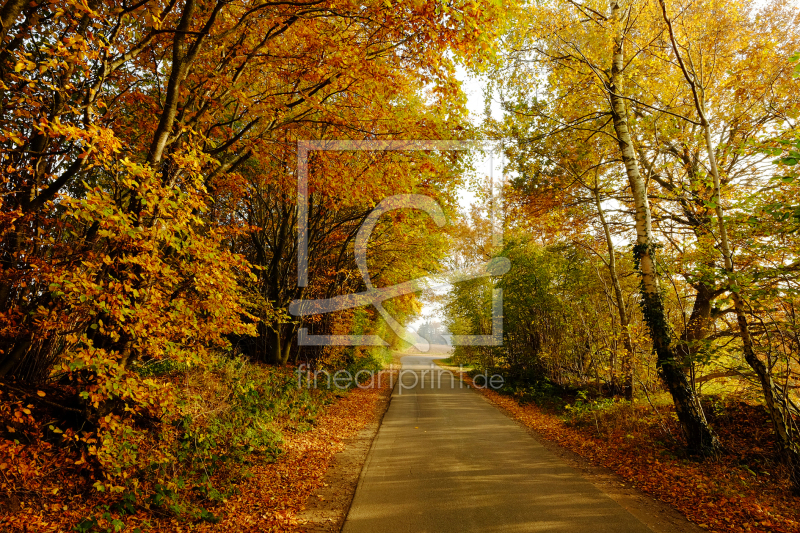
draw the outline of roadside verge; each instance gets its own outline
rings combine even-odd
[[[747,466],[740,451],[742,440],[722,423],[717,427],[729,452],[715,460],[699,461],[681,454],[680,442],[669,445],[663,441],[662,415],[669,422],[672,413],[666,409],[657,416],[648,414],[646,406],[622,404],[607,417],[594,412],[583,420],[574,416],[569,420],[551,410],[529,403],[519,404],[515,397],[478,388],[484,398],[525,428],[541,443],[578,469],[591,481],[656,532],[707,531],[722,533],[757,532],[794,533],[800,530],[800,515],[795,499],[773,482],[766,466],[755,470]],[[745,429],[749,432],[764,425],[765,421],[751,414]],[[462,379],[471,384],[471,378],[461,373]],[[441,365],[446,369],[458,374],[458,369]]]
[[[387,385],[394,382],[396,378],[390,380],[384,378],[379,388],[354,390],[351,394],[362,396],[372,406],[365,406],[365,411],[371,410],[371,415],[364,419],[365,424],[353,434],[342,441],[342,450],[332,457],[323,477],[313,487],[303,509],[297,514],[297,522],[301,530],[310,533],[338,533],[341,529],[350,507],[357,487],[360,474],[372,444],[391,399],[392,389]]]

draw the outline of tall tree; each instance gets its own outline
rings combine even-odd
[[[664,0],[659,0],[664,22],[667,28],[672,51],[676,61],[690,89],[694,106],[702,132],[713,188],[710,203],[714,210],[718,224],[719,246],[727,276],[726,289],[730,292],[737,321],[745,359],[757,376],[762,388],[767,409],[775,431],[780,452],[788,466],[795,491],[800,492],[800,447],[790,404],[786,400],[786,392],[777,385],[766,365],[759,359],[754,350],[750,325],[742,293],[742,288],[736,280],[732,251],[729,240],[727,222],[722,202],[720,172],[717,162],[708,113],[707,95],[709,91],[704,79],[694,66],[698,61],[692,58],[691,51],[693,47],[684,45],[683,49],[688,51],[685,58],[676,36],[675,26],[667,11],[667,7]],[[702,65],[702,57],[698,60]]]
[[[584,131],[591,137],[598,134],[612,137],[630,190],[636,240],[634,255],[641,282],[641,305],[657,357],[658,371],[672,395],[690,452],[706,455],[718,454],[719,441],[708,425],[699,401],[687,376],[686,363],[677,355],[673,332],[666,315],[656,262],[658,243],[653,231],[648,180],[642,173],[631,129],[629,103],[639,101],[641,90],[629,91],[627,80],[637,81],[649,74],[645,51],[647,45],[659,32],[652,4],[634,2],[624,5],[613,1],[610,6],[567,3],[533,9],[530,25],[521,31],[518,40],[510,40],[519,58],[542,66],[532,77],[547,78],[546,95],[553,101],[539,112],[543,135],[553,135],[566,130]]]

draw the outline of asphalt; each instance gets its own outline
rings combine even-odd
[[[434,356],[406,356],[402,360],[401,380],[396,384],[390,405],[364,465],[354,499],[343,528],[343,533],[554,532],[575,533],[641,533],[653,531],[540,444],[526,431],[461,382],[443,373],[439,382],[438,367],[431,371]]]

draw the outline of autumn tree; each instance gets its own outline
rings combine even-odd
[[[685,11],[678,21],[671,19],[664,1],[660,0],[662,15],[667,29],[672,52],[690,90],[700,132],[704,141],[707,160],[707,172],[711,178],[711,197],[707,204],[714,212],[718,226],[717,237],[727,280],[723,280],[723,289],[729,292],[736,317],[745,360],[755,372],[762,387],[766,406],[772,420],[780,451],[790,470],[795,489],[800,490],[800,452],[791,405],[786,391],[776,383],[767,366],[756,354],[753,345],[750,321],[742,294],[742,287],[736,282],[732,248],[728,236],[728,221],[725,216],[721,191],[721,172],[717,160],[717,148],[714,143],[710,118],[715,109],[709,104],[719,92],[714,69],[704,65],[709,60],[702,56],[709,40],[718,48],[705,53],[713,61],[718,61],[724,50],[721,45],[723,28],[709,27],[698,35],[686,31],[685,19],[692,13]],[[723,114],[720,119],[732,122],[732,129],[742,129],[741,137],[763,135],[759,122],[782,126],[786,119],[779,113],[791,113],[792,108],[797,106],[795,98],[772,98],[771,109],[766,113],[741,112],[732,120]],[[756,67],[753,63],[741,61],[740,73],[768,75],[772,86],[779,86],[787,77],[786,68],[780,66]],[[790,37],[784,33],[780,41],[767,32],[760,34],[773,44],[784,44]],[[676,27],[684,30],[686,44],[679,44]],[[726,44],[735,42],[734,38],[727,36]],[[751,131],[745,131],[748,125]],[[734,137],[731,141],[740,141]]]
[[[589,3],[539,6],[529,11],[529,18],[506,37],[507,60],[500,64],[495,88],[505,103],[505,119],[490,125],[496,135],[515,140],[510,151],[520,178],[513,184],[520,201],[564,213],[562,206],[592,200],[597,210],[589,215],[598,227],[611,228],[600,216],[605,204],[594,191],[604,193],[613,212],[623,206],[633,214],[631,224],[616,218],[617,239],[626,235],[626,227],[636,231],[635,258],[642,277],[642,307],[658,357],[660,371],[672,393],[691,450],[715,454],[716,440],[706,427],[695,389],[697,369],[737,359],[719,340],[737,337],[744,359],[756,366],[766,396],[783,398],[775,403],[779,443],[793,429],[792,413],[791,394],[766,377],[784,352],[778,334],[781,312],[793,299],[793,238],[788,227],[761,223],[758,213],[765,209],[783,222],[792,219],[775,211],[777,197],[791,193],[773,181],[769,159],[776,132],[787,132],[784,139],[791,139],[798,107],[789,59],[797,45],[795,14],[784,1],[758,7],[747,4],[641,2],[613,3],[609,6]],[[531,219],[558,222],[558,215]],[[574,220],[560,215],[564,228]]]
[[[513,42],[517,59],[534,61],[543,67],[529,76],[541,76],[549,79],[548,94],[554,107],[540,115],[546,121],[548,113],[564,113],[565,120],[554,119],[559,130],[582,129],[612,136],[630,188],[636,235],[634,254],[641,277],[642,308],[658,358],[659,372],[672,394],[690,451],[702,454],[715,454],[719,447],[718,440],[708,426],[697,398],[686,376],[685,365],[677,357],[659,286],[655,260],[656,242],[653,232],[649,195],[632,139],[628,103],[637,92],[626,92],[625,78],[634,79],[643,74],[642,54],[635,48],[626,55],[626,42],[638,43],[642,39],[647,43],[654,30],[654,16],[645,4],[621,5],[615,2],[608,6],[581,4],[568,4],[544,7],[533,11],[530,24],[525,25]]]
[[[1,6],[0,85],[2,164],[0,220],[0,376],[24,386],[56,380],[74,396],[58,408],[87,419],[99,435],[122,431],[130,420],[165,420],[177,412],[170,382],[143,378],[135,369],[153,360],[188,366],[205,365],[215,353],[229,353],[232,341],[265,335],[274,363],[285,362],[295,326],[281,309],[290,297],[291,250],[275,243],[292,241],[293,205],[289,194],[293,144],[304,138],[367,138],[437,135],[463,122],[462,101],[453,73],[456,57],[475,63],[489,47],[490,35],[477,30],[499,16],[498,6],[461,2],[444,6],[423,3],[283,2],[196,0],[127,2],[8,2]],[[343,183],[348,174],[370,165],[335,166],[319,179],[322,201],[318,210],[331,255],[347,251],[347,234],[336,232],[336,224],[368,209],[393,172],[409,171],[413,166],[382,167],[386,178],[345,210],[330,210],[331,204],[354,197]],[[125,444],[108,438],[108,445],[94,448],[108,472]],[[318,288],[334,281],[323,272]],[[403,186],[425,188],[424,178]],[[396,276],[414,271],[399,264]],[[417,93],[424,89],[430,94],[424,103]],[[413,255],[402,261],[415,266]],[[272,215],[276,225],[263,224]]]

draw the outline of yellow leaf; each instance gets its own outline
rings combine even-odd
[[[41,397],[45,397],[46,395],[46,393],[42,391],[37,391],[37,395]]]

